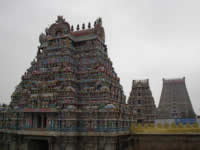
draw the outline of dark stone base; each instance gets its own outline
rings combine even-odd
[[[14,134],[2,133],[0,136],[0,150],[200,150],[200,135],[196,134],[189,134],[165,135],[161,135],[157,134],[153,135],[149,135],[116,136],[67,136],[69,137],[61,136],[42,136],[18,135]]]
[[[107,137],[103,136],[98,137],[96,136],[81,136],[75,137],[77,136],[65,137],[57,137],[39,136],[35,136],[7,134],[3,133],[5,134],[1,134],[1,138],[0,143],[1,148],[0,150],[124,150],[128,148],[128,142],[127,142],[128,136],[111,136]],[[126,145],[127,148],[123,147]]]
[[[129,140],[129,150],[199,150],[200,148],[200,135],[196,135],[190,134],[192,135],[181,134],[183,135],[140,135],[132,136]]]

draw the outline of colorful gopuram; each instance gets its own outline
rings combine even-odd
[[[159,104],[158,109],[158,118],[161,119],[165,119],[188,118],[195,118],[196,116],[193,109],[186,86],[185,81],[185,77],[181,78],[175,79],[163,79],[163,86]]]
[[[149,80],[147,79],[145,80],[133,80],[132,85],[132,89],[130,93],[130,95],[128,99],[128,104],[131,108],[132,112],[135,114],[134,117],[137,123],[154,123],[154,122],[156,118],[156,108],[153,96],[152,97],[152,92],[151,92],[149,84]]]
[[[112,63],[108,56],[105,41],[105,35],[101,17],[94,22],[94,28],[89,22],[87,29],[84,23],[80,28],[78,24],[75,32],[74,29],[62,16],[58,16],[57,20],[39,36],[39,44],[36,58],[31,62],[31,66],[23,75],[12,96],[12,100],[7,111],[2,111],[0,115],[1,119],[0,126],[3,129],[27,131],[27,135],[37,134],[39,130],[42,136],[47,136],[49,142],[52,134],[60,136],[62,133],[64,139],[71,142],[71,149],[83,149],[79,146],[86,146],[90,142],[87,149],[97,149],[100,138],[94,137],[100,134],[103,137],[112,133],[116,135],[122,134],[129,131],[129,127],[133,121],[133,116],[126,103],[124,93],[119,78],[113,68]],[[86,138],[90,138],[89,134],[93,135],[92,140],[84,140],[84,137],[80,138],[84,134]],[[118,142],[114,135],[113,139],[109,138],[112,144]],[[53,143],[49,143],[49,147],[52,147]],[[58,139],[58,142],[63,140]],[[79,145],[78,143],[84,142]]]

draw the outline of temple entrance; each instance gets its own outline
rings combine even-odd
[[[137,123],[139,123],[143,124],[143,120],[139,119],[138,121],[137,119]]]
[[[38,115],[37,118],[37,128],[41,128],[42,123],[42,119],[40,115]]]
[[[49,150],[48,141],[46,140],[31,140],[28,144],[28,150]]]
[[[44,116],[43,123],[43,128],[46,128],[47,122],[47,118],[48,117]]]
[[[35,113],[33,114],[32,115],[32,127],[35,128],[47,128],[47,114],[45,113]]]

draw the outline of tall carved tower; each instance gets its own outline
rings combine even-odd
[[[185,82],[185,77],[178,79],[163,79],[163,86],[158,109],[159,114],[158,118],[162,119],[166,119],[183,118],[194,118],[195,116],[195,114],[189,97]]]
[[[133,119],[133,115],[129,111],[128,106],[125,101],[125,97],[122,86],[120,84],[120,80],[113,68],[112,63],[107,54],[107,47],[105,43],[105,36],[101,18],[96,19],[93,28],[89,22],[86,30],[85,24],[82,24],[81,30],[78,24],[75,32],[74,29],[62,16],[58,16],[56,21],[40,35],[39,40],[40,44],[38,47],[36,58],[32,61],[31,66],[23,75],[20,82],[12,95],[12,100],[10,104],[9,109],[5,114],[0,112],[0,116],[5,119],[0,121],[0,128],[23,130],[30,139],[32,138],[31,134],[33,133],[41,138],[46,136],[46,142],[51,150],[58,149],[77,149],[81,150],[90,149],[95,150],[112,148],[114,149],[118,140],[119,133],[122,135],[127,134]],[[34,139],[28,145],[34,145]],[[110,136],[111,131],[113,136]],[[61,137],[61,132],[63,136]]]
[[[71,28],[68,22],[61,16],[59,16],[56,22],[44,31],[47,33],[42,33],[39,38],[40,44],[36,57],[31,64],[31,66],[22,77],[22,80],[13,94],[12,99],[11,106],[16,106],[27,109],[34,108],[58,108],[63,109],[69,107],[81,109],[87,108],[88,106],[95,107],[103,106],[107,104],[125,104],[125,98],[122,87],[119,83],[119,79],[112,65],[112,63],[107,54],[107,49],[105,42],[104,27],[103,29],[101,18],[97,19],[93,29],[89,22],[87,30],[84,23],[81,31],[78,24],[77,31],[74,31],[73,26]]]
[[[155,119],[156,115],[156,109],[153,96],[152,95],[149,85],[149,80],[147,79],[145,80],[133,80],[132,85],[132,90],[129,97],[128,102],[128,103],[130,106],[132,111],[134,111],[136,115],[136,119],[137,123],[153,123]]]

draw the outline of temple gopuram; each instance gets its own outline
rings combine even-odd
[[[7,110],[1,112],[0,116],[1,120],[0,125],[1,129],[6,129],[15,133],[12,137],[6,136],[8,142],[11,137],[12,144],[8,143],[9,146],[15,147],[16,150],[31,150],[36,148],[38,150],[42,149],[57,150],[115,150],[119,143],[120,137],[129,133],[130,126],[133,121],[133,115],[125,101],[126,99],[119,78],[113,68],[112,63],[108,56],[105,41],[105,35],[101,17],[94,22],[94,28],[89,22],[87,29],[83,23],[81,29],[78,24],[75,32],[74,29],[62,16],[58,16],[57,20],[39,36],[39,44],[36,58],[31,62],[31,66],[24,74],[12,95],[12,99],[10,105]]]
[[[132,85],[132,89],[128,100],[128,104],[131,108],[131,110],[135,113],[134,117],[137,123],[142,123],[140,124],[149,123],[154,123],[154,122],[156,118],[156,108],[153,96],[152,97],[152,92],[151,92],[149,84],[149,80],[147,79],[145,80],[133,80]]]
[[[185,81],[185,77],[181,78],[175,79],[163,79],[163,86],[159,104],[158,109],[158,118],[161,119],[174,119],[179,118],[177,119],[191,118],[195,118],[196,116],[193,109],[186,86]]]

